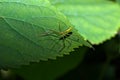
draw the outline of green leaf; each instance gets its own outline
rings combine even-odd
[[[40,63],[31,63],[31,65],[27,66],[22,66],[22,67],[18,69],[15,69],[12,71],[16,73],[25,79],[26,80],[56,80],[56,78],[58,78],[65,74],[69,71],[76,67],[76,65],[77,67],[79,63],[82,62],[83,59],[86,51],[86,50],[83,46],[83,48],[76,49],[73,53],[72,51],[71,54],[63,57],[61,58],[56,59],[58,60],[41,61]]]
[[[63,13],[67,16],[70,21],[79,32],[79,34],[80,34],[90,41],[91,43],[96,44],[102,43],[104,41],[109,39],[115,35],[120,27],[119,25],[120,21],[120,9],[119,5],[113,2],[113,4],[111,1],[99,0],[94,1],[94,0],[64,0],[65,1],[61,0],[51,0],[52,3]]]
[[[21,1],[15,0],[0,0],[0,46],[0,67],[17,67],[17,66],[25,64],[29,64],[29,62],[37,62],[40,60],[56,59],[57,56],[63,56],[63,54],[69,54],[69,52],[73,50],[73,48],[84,45],[89,47],[93,47],[83,39],[72,26],[69,22],[64,15],[59,12],[52,6],[51,5],[48,0],[35,0],[37,1],[29,0],[19,0]],[[67,34],[71,32],[74,34]],[[71,31],[68,29],[72,29]]]

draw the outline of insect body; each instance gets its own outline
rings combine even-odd
[[[69,43],[68,48],[69,48],[71,44],[72,43],[67,40],[66,39],[72,35],[73,34],[72,29],[72,27],[70,27],[66,30],[61,32],[59,32],[59,37],[60,35],[59,40],[64,42],[62,44],[64,45],[60,48],[59,52],[60,52],[66,47],[65,40],[68,42]]]
[[[63,36],[59,38],[59,40],[63,40],[70,36],[71,34],[72,36],[72,32],[69,32]]]
[[[73,34],[72,29],[72,27],[70,27],[67,29],[63,31],[61,31],[61,28],[59,23],[59,31],[51,30],[48,31],[48,33],[42,35],[47,36],[51,36],[56,38],[57,40],[58,38],[58,42],[55,41],[52,47],[51,46],[51,50],[54,48],[56,48],[54,47],[60,43],[62,45],[58,46],[60,47],[58,51],[59,52],[60,52],[67,46],[68,49],[71,45],[71,42],[70,41],[72,40],[65,40]],[[66,44],[66,41],[67,41],[68,44]],[[62,42],[61,43],[61,41],[62,41]]]
[[[71,33],[72,27],[71,27],[69,28],[68,29],[64,31],[59,33],[61,36],[59,39],[60,40],[64,40],[70,36],[72,35],[72,31]]]

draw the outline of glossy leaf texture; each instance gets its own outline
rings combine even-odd
[[[68,54],[75,48],[79,46],[86,45],[84,46],[93,47],[82,38],[72,26],[69,22],[65,16],[58,11],[50,4],[48,0],[4,0],[0,0],[0,67],[16,67],[20,65],[26,65],[30,63],[28,62],[39,62],[39,60],[45,60],[52,59],[56,59],[57,56],[63,56],[63,54]],[[60,39],[70,32],[69,29],[71,25],[73,35],[72,33],[69,37],[64,37],[67,39]],[[66,34],[64,33],[67,32]]]
[[[91,0],[63,0],[65,1],[61,0],[50,0],[52,4],[56,6],[59,10],[67,16],[70,21],[75,27],[79,32],[79,34],[81,34],[83,36],[93,44],[99,44],[109,39],[114,36],[115,36],[118,31],[118,30],[120,27],[120,7],[117,3],[107,0],[95,0],[97,1]]]

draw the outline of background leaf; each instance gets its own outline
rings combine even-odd
[[[119,5],[115,3],[110,1],[100,0],[95,0],[97,1],[91,0],[86,0],[82,1],[78,0],[58,0],[60,1],[56,0],[51,0],[51,1],[53,4],[54,5],[63,13],[68,17],[70,21],[79,32],[79,34],[80,34],[90,41],[91,43],[96,44],[102,43],[104,41],[108,39],[109,39],[115,35],[120,27],[119,25],[120,21],[120,17],[119,12],[120,14],[120,9]]]

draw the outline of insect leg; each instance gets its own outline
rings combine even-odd
[[[59,21],[59,30],[61,33],[60,23]]]
[[[54,41],[54,44],[52,45],[50,50],[53,50],[54,48],[54,52],[55,51],[59,50],[56,48],[56,45],[59,45],[59,41]]]
[[[65,41],[67,41],[69,45],[66,47],[69,48],[71,46],[72,40],[71,41],[67,40]]]
[[[63,38],[62,42],[63,40],[63,47],[58,51],[61,52],[65,47],[65,42]]]

